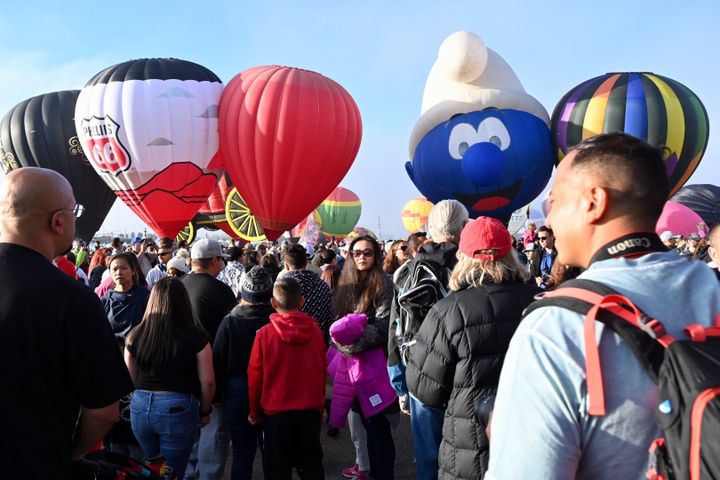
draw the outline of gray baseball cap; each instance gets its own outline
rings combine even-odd
[[[224,253],[220,244],[218,241],[210,239],[202,239],[193,243],[191,250],[191,259],[209,259],[217,257],[229,258],[230,255]]]

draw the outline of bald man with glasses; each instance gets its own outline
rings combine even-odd
[[[85,208],[76,203],[72,188],[66,179],[54,171],[28,167],[9,172],[0,186],[0,274],[3,284],[0,294],[0,361],[3,366],[0,376],[7,388],[0,398],[3,431],[0,441],[0,478],[28,478],[29,467],[34,478],[65,479],[70,475],[71,459],[78,458],[99,441],[119,417],[118,399],[134,390],[133,385],[116,344],[99,299],[88,289],[68,277],[52,265],[52,259],[70,252],[75,234],[75,222]]]

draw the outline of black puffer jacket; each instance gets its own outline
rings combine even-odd
[[[448,242],[434,243],[423,245],[417,253],[415,258],[410,259],[400,267],[393,279],[395,290],[391,308],[388,343],[388,366],[393,367],[401,363],[399,354],[398,341],[396,335],[397,323],[400,316],[400,308],[398,302],[398,296],[402,293],[402,289],[409,277],[412,273],[416,262],[421,261],[434,265],[438,272],[445,270],[451,271],[457,262],[456,254],[458,249],[456,244]],[[447,288],[447,279],[443,279]]]
[[[511,338],[520,322],[523,310],[541,290],[534,286],[519,282],[513,282],[466,289],[452,294],[437,303],[428,314],[415,338],[417,344],[411,345],[406,375],[409,391],[425,404],[445,409],[442,441],[439,454],[439,479],[477,479],[483,476],[488,466],[488,441],[484,426],[478,422],[475,412],[476,403],[481,396],[495,394],[503,361]]]

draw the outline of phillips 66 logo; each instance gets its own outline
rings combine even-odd
[[[120,125],[108,115],[104,117],[98,117],[94,116],[89,119],[83,118],[81,122],[82,135],[84,142],[84,149],[87,156],[101,172],[106,172],[116,175],[130,167],[131,163],[131,159],[129,154],[120,141],[118,134]]]

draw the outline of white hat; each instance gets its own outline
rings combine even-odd
[[[171,259],[166,266],[167,270],[173,268],[184,273],[188,273],[189,269],[184,258],[176,256]]]
[[[512,109],[526,112],[534,115],[549,125],[549,116],[542,104],[533,97],[526,93],[516,74],[499,54],[486,47],[482,39],[473,33],[465,31],[460,31],[452,34],[444,40],[439,49],[437,58],[426,81],[420,117],[412,131],[410,141],[410,157],[413,158],[416,147],[422,138],[433,128],[457,114],[463,114],[492,107],[499,109]]]
[[[659,236],[661,241],[665,242],[671,238],[675,237],[674,236],[672,232],[668,230],[661,232],[660,236]]]

